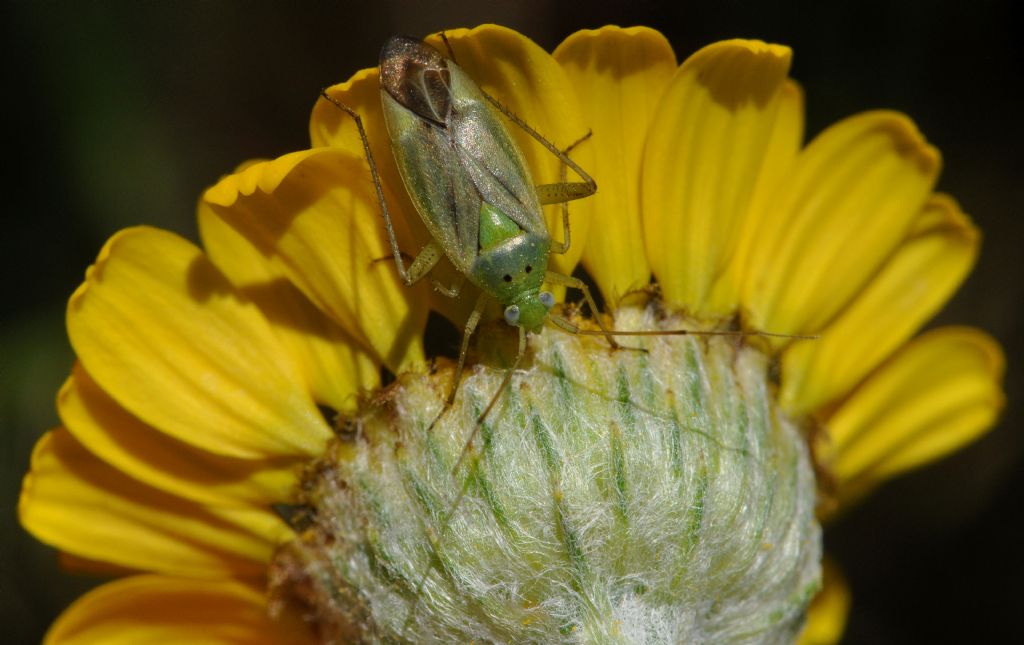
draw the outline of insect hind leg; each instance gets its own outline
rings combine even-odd
[[[329,94],[326,87],[321,90],[320,96],[327,101],[350,116],[356,125],[370,171],[376,194],[385,223],[388,240],[391,247],[396,266],[404,284],[408,286],[416,282],[422,275],[410,281],[410,273],[407,269],[402,257],[402,253],[398,246],[397,239],[390,212],[384,197],[382,185],[377,167],[361,117],[355,110]],[[417,264],[414,259],[413,265]]]
[[[567,182],[567,166],[564,162],[560,167],[560,182],[555,184],[544,184],[535,186],[535,191],[541,205],[560,203],[563,228],[563,238],[561,242],[552,239],[551,252],[561,254],[568,252],[571,243],[569,218],[568,201],[582,198],[592,195],[596,187],[582,182]],[[562,156],[568,158],[568,154],[577,146],[590,138],[593,133],[591,129],[587,133],[562,150]]]
[[[597,188],[596,181],[564,152],[560,150],[551,142],[506,106],[481,88],[481,93],[488,102],[529,135],[570,168],[582,179],[590,194],[596,193]],[[588,133],[584,138],[590,137]]]

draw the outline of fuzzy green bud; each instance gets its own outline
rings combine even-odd
[[[450,374],[406,374],[367,402],[349,423],[354,437],[338,442],[304,481],[314,519],[300,538],[280,551],[273,570],[275,596],[301,608],[325,640],[379,642],[694,643],[792,642],[800,631],[806,606],[820,586],[820,528],[814,517],[815,483],[804,438],[776,406],[765,354],[741,339],[725,337],[649,337],[625,340],[625,345],[647,350],[611,349],[604,339],[548,331],[531,337],[528,353],[462,461],[460,456],[481,412],[498,389],[506,370],[476,365],[460,386],[455,405],[431,428],[443,405]],[[616,316],[616,329],[672,329],[686,326],[681,319],[658,321],[652,309],[625,308]]]

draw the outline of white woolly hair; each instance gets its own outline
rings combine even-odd
[[[449,376],[404,375],[354,420],[359,435],[340,460],[320,469],[310,498],[317,511],[316,526],[297,547],[312,579],[350,629],[367,642],[713,643],[792,642],[799,633],[807,605],[820,585],[820,529],[814,517],[815,483],[804,439],[775,406],[764,353],[732,337],[656,337],[623,341],[648,351],[611,350],[605,340],[550,331],[531,337],[529,354],[453,476],[453,470],[480,413],[497,390],[505,371],[477,365],[460,386],[456,404],[428,431],[440,411]],[[623,309],[614,323],[619,330],[683,327],[683,320],[657,321],[651,310]]]

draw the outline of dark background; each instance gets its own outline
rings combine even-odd
[[[5,2],[2,9],[4,152],[2,254],[4,280],[0,335],[0,618],[5,643],[36,642],[58,612],[93,581],[59,573],[53,553],[29,538],[16,521],[17,490],[35,438],[57,423],[52,400],[73,361],[63,329],[63,306],[107,236],[122,227],[146,222],[196,238],[193,210],[200,191],[245,158],[273,156],[307,147],[307,117],[319,89],[374,63],[380,46],[391,33],[421,35],[444,28],[499,22],[522,31],[549,50],[573,30],[610,23],[651,25],[666,33],[681,60],[697,48],[723,37],[756,37],[794,46],[793,75],[806,88],[808,136],[849,113],[883,106],[906,111],[944,155],[945,169],[939,188],[956,196],[986,234],[983,252],[975,272],[936,322],[976,325],[999,337],[1010,359],[1006,388],[1009,402],[1003,421],[989,436],[949,459],[890,484],[826,533],[827,548],[842,563],[854,589],[854,603],[847,643],[983,641],[1019,632],[1024,567],[1021,535],[1024,437],[1018,428],[1024,261],[1021,208],[1024,203],[1021,43],[1008,3],[874,2],[773,7],[729,1],[686,3],[632,1],[617,8],[590,2],[441,3],[427,8],[394,1],[376,0],[360,3],[148,2],[50,3]]]

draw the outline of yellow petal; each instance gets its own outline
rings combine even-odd
[[[588,133],[590,125],[582,117],[579,101],[566,73],[551,55],[521,34],[497,25],[484,25],[471,30],[461,29],[445,32],[459,64],[481,88],[495,98],[557,147],[562,150]],[[526,158],[533,181],[537,184],[559,182],[562,162],[512,122],[507,120],[508,129]],[[550,269],[569,275],[581,257],[593,209],[592,200],[583,199],[570,204],[571,247],[565,255],[553,254]],[[553,205],[544,208],[548,229],[556,240],[562,240],[561,206]],[[585,170],[593,167],[593,147],[584,143],[571,152],[571,157]],[[447,52],[438,35],[425,39],[430,44],[445,54]],[[580,180],[569,170],[568,181]]]
[[[296,464],[291,460],[243,460],[217,456],[172,438],[143,423],[121,407],[103,391],[80,366],[76,365],[58,395],[58,412],[65,426],[91,453],[126,474],[153,487],[199,503],[227,505],[269,504],[287,499],[297,481]]]
[[[422,288],[404,288],[391,262],[374,262],[392,255],[384,233],[375,192],[362,157],[341,149],[317,148],[249,166],[240,173],[226,177],[204,194],[205,206],[237,231],[272,265],[274,272],[282,274],[347,332],[373,350],[376,359],[396,372],[403,366],[423,362],[421,335],[426,316]]]
[[[730,40],[707,46],[686,60],[671,81],[651,124],[643,161],[642,202],[645,238],[651,265],[667,300],[698,316],[719,315],[729,311],[709,311],[710,290],[733,258],[755,189],[765,168],[770,168],[775,161],[767,156],[780,121],[778,116],[792,54],[788,47],[744,40]]]
[[[41,438],[33,452],[31,470],[24,480],[19,506],[21,524],[41,541],[80,557],[108,562],[127,568],[202,577],[232,574],[251,577],[263,576],[274,548],[292,536],[290,529],[268,509],[236,507],[205,507],[154,489],[121,473],[89,453],[65,429],[57,429]]]
[[[268,617],[264,593],[234,580],[192,580],[170,576],[140,575],[105,584],[80,598],[64,612],[49,630],[44,641],[45,645],[70,645],[158,643],[177,643],[227,645],[311,643],[311,639],[299,624],[278,624]]]
[[[817,453],[836,478],[839,501],[851,501],[886,479],[944,456],[978,437],[994,423],[1003,405],[1004,397],[1001,387],[1004,365],[1003,353],[997,343],[983,332],[968,328],[940,328],[915,339],[869,377],[824,424],[823,440]]]
[[[851,117],[824,131],[799,155],[791,177],[770,198],[773,206],[758,215],[756,239],[747,267],[744,300],[753,327],[774,332],[817,333],[862,289],[905,236],[929,196],[941,165],[938,152],[926,143],[912,122],[901,114],[878,111]]]
[[[797,343],[786,349],[782,359],[782,386],[780,397],[783,406],[793,414],[806,413],[831,401],[853,388],[865,375],[914,334],[946,301],[960,284],[974,263],[979,245],[979,233],[950,197],[938,194],[929,201],[904,241],[866,286],[815,341]]]
[[[63,571],[84,574],[94,577],[116,578],[139,573],[137,569],[118,566],[107,562],[86,558],[62,551],[58,553],[58,565]]]
[[[357,393],[379,386],[379,369],[369,352],[357,341],[312,304],[287,278],[261,256],[247,240],[213,213],[208,204],[201,202],[198,214],[200,232],[207,254],[241,292],[258,306],[300,370],[314,399],[337,410],[351,411],[355,407]]]
[[[562,149],[585,133],[575,101],[563,72],[548,54],[516,32],[492,25],[470,31],[460,30],[446,32],[457,54],[459,64],[487,90]],[[410,202],[396,168],[388,134],[381,114],[378,70],[360,70],[350,80],[327,89],[328,94],[356,111],[363,121],[372,154],[380,175],[388,207],[395,222],[400,250],[412,257],[431,239]],[[353,119],[328,101],[320,100],[314,106],[310,129],[313,145],[343,148],[363,157],[362,146]],[[524,152],[536,183],[559,182],[560,161],[512,122],[507,120],[507,127]],[[573,242],[569,255],[553,255],[551,269],[569,273],[579,259],[585,239],[589,213],[581,211],[588,199],[571,206]],[[468,283],[459,298],[452,299],[430,290],[430,305],[461,328],[472,309],[479,291]],[[429,276],[448,287],[461,276],[445,258]],[[562,229],[560,209],[553,206],[545,208],[548,227],[559,240]],[[590,154],[583,145],[572,153],[585,169],[590,162]],[[447,51],[439,37],[434,36],[427,41],[447,56]],[[364,163],[362,173],[368,178],[369,170]],[[549,289],[558,294],[563,288],[557,286]],[[532,69],[519,69],[523,65],[531,65]]]
[[[554,54],[578,94],[585,122],[595,131],[586,145],[593,148],[594,165],[586,169],[599,181],[600,191],[590,199],[593,219],[583,252],[583,264],[600,288],[607,302],[614,303],[618,296],[647,284],[651,276],[642,236],[639,195],[641,160],[649,126],[663,91],[676,69],[675,55],[667,40],[657,31],[644,27],[623,28],[607,26],[600,29],[578,31],[559,45]]]
[[[326,91],[328,95],[354,110],[361,118],[375,158],[380,157],[378,172],[385,172],[384,165],[397,173],[390,147],[389,138],[383,119],[380,93],[379,72],[377,68],[359,70],[347,81],[330,86]],[[313,148],[326,146],[345,149],[357,156],[364,152],[354,120],[346,112],[319,96],[314,102],[309,127],[311,144]],[[392,176],[381,176],[388,182],[401,181],[396,174]]]
[[[797,645],[831,645],[839,642],[844,632],[851,603],[851,594],[847,583],[837,564],[827,556],[823,561],[823,569],[822,588],[812,602],[808,609],[806,624]]]
[[[196,246],[169,232],[142,227],[122,231],[110,239],[68,305],[67,322],[70,340],[86,371],[111,397],[140,420],[180,440],[217,454],[245,458],[317,454],[332,434],[306,390],[304,382],[257,307],[244,299]]]
[[[388,210],[394,222],[400,248],[412,258],[431,238],[406,192],[395,162],[389,135],[383,118],[378,68],[360,70],[349,80],[327,88],[327,94],[355,111],[362,121],[373,158],[385,195]],[[365,161],[365,152],[354,119],[331,102],[320,98],[314,105],[310,125],[311,142],[314,147],[328,146],[347,151],[353,156],[364,160],[362,172],[364,180],[371,181],[370,167]],[[372,205],[378,228],[383,229],[384,225],[378,197],[374,193]],[[451,275],[435,276],[448,283]],[[389,247],[385,256],[392,257]]]
[[[788,78],[780,90],[779,104],[770,139],[764,154],[765,161],[752,194],[748,211],[742,218],[739,227],[739,237],[733,257],[729,260],[725,272],[715,281],[707,307],[708,311],[729,312],[735,310],[737,303],[741,303],[743,290],[749,270],[748,262],[753,249],[759,245],[758,222],[764,219],[762,214],[774,207],[774,194],[791,173],[803,142],[804,122],[804,96],[799,84]]]

